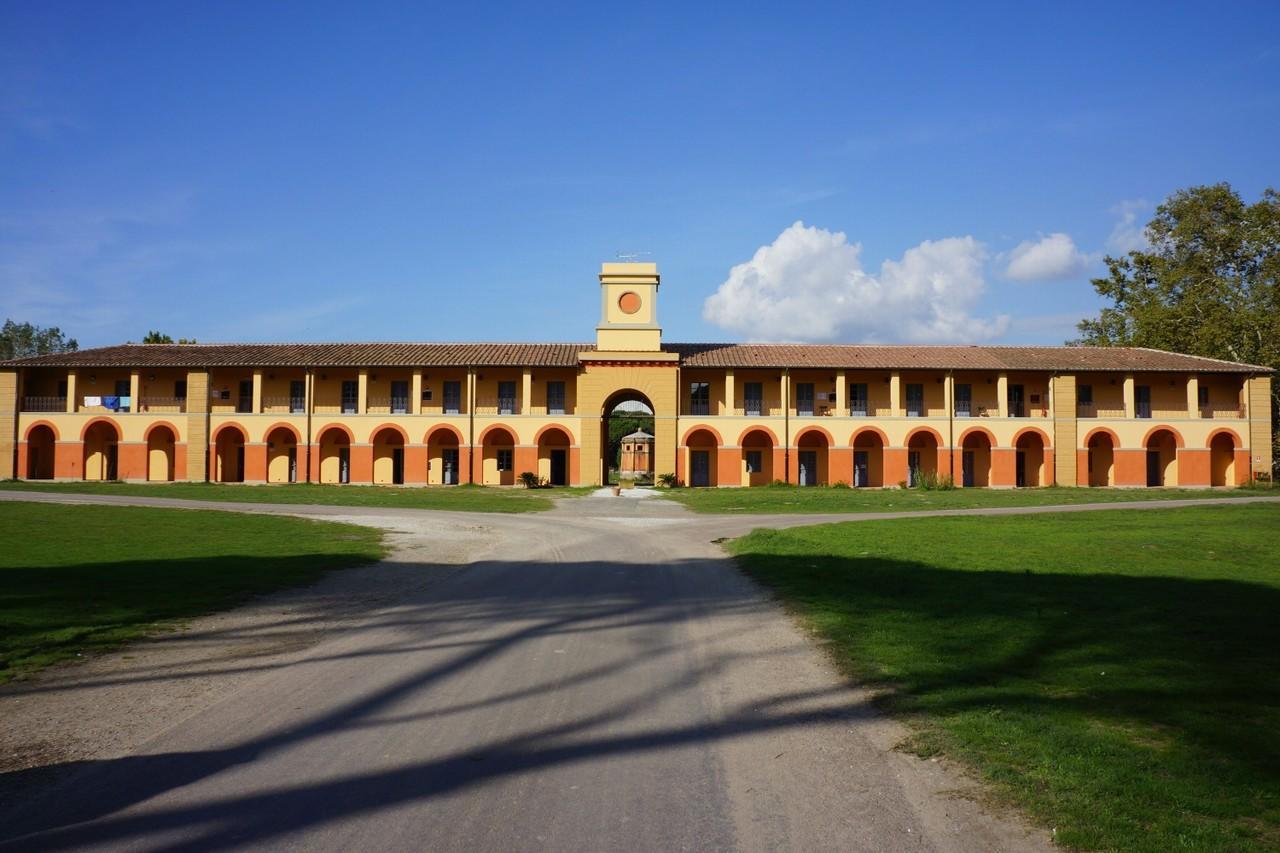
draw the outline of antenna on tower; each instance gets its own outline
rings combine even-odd
[[[653,253],[645,251],[646,252],[620,252],[616,253],[616,259],[621,262],[628,263],[634,263],[639,261],[643,258],[650,256]]]

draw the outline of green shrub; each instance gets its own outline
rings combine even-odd
[[[522,473],[518,476],[520,480],[525,487],[529,489],[537,488],[541,483],[539,476],[535,473],[527,471]]]
[[[657,484],[664,488],[676,488],[679,484],[676,475],[673,473],[664,473],[657,476]]]
[[[842,480],[838,480],[832,484],[831,483],[831,488],[836,489],[850,489],[850,484]]]

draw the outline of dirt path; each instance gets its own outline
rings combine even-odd
[[[698,516],[669,501],[583,498],[543,514],[501,515],[365,508],[219,504],[111,496],[0,493],[0,500],[110,503],[276,513],[371,524],[387,530],[394,556],[374,566],[336,573],[310,588],[281,593],[108,655],[1,688],[0,848],[217,849],[257,845],[303,849],[878,849],[975,850],[1048,848],[1046,834],[977,806],[980,791],[952,768],[893,751],[904,731],[870,711],[865,694],[845,683],[808,639],[710,541],[756,528],[843,520],[832,516]],[[1152,503],[937,512],[952,515],[1172,507]]]

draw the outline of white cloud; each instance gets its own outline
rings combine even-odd
[[[1024,241],[1010,252],[1005,274],[1008,278],[1019,281],[1044,281],[1071,278],[1083,272],[1090,260],[1088,256],[1077,248],[1072,238],[1067,233],[1057,232],[1042,237],[1036,241]]]
[[[924,242],[905,252],[900,261],[885,260],[878,275],[865,272],[860,259],[861,245],[849,243],[845,234],[807,226],[797,220],[768,245],[759,248],[750,261],[734,266],[726,279],[704,303],[703,318],[709,322],[753,340],[820,341],[841,340],[931,342],[955,342],[987,340],[1002,334],[1009,324],[1007,315],[985,320],[969,315],[986,290],[982,272],[987,253],[983,244],[968,236]]]
[[[1145,232],[1145,225],[1139,224],[1138,219],[1139,213],[1144,213],[1150,209],[1150,205],[1144,200],[1124,200],[1110,210],[1118,218],[1107,240],[1107,248],[1115,254],[1124,255],[1131,251],[1141,251],[1150,248]]]

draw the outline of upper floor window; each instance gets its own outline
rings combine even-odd
[[[749,416],[762,416],[764,407],[763,404],[763,383],[759,382],[746,382],[744,385],[744,394],[745,414]]]
[[[1206,386],[1199,386],[1197,389],[1197,402],[1199,407],[1204,408],[1209,407],[1209,397],[1210,389]]]
[[[1024,386],[1020,384],[1010,384],[1008,387],[1007,398],[1008,416],[1013,417],[1022,417],[1026,416],[1024,395]]]
[[[176,380],[174,384],[174,398],[180,400],[185,400],[187,397],[187,380]]]
[[[1139,418],[1152,418],[1151,391],[1150,386],[1136,386],[1135,391],[1135,415]]]
[[[710,415],[710,382],[691,382],[690,387],[690,415]]]
[[[907,415],[911,417],[919,417],[924,415],[924,397],[923,384],[910,383],[906,385],[906,405]]]
[[[461,381],[446,381],[444,384],[444,395],[443,406],[445,414],[456,414],[460,413],[461,400]]]
[[[500,381],[498,384],[498,413],[504,415],[514,414],[516,406],[516,383],[513,381]]]
[[[965,383],[955,385],[955,415],[958,417],[970,417],[972,412],[972,388],[971,384]]]
[[[850,400],[850,411],[853,416],[868,416],[868,385],[865,383],[854,383],[849,386]]]
[[[1080,406],[1093,406],[1093,390],[1091,385],[1077,385],[1077,401]]]
[[[409,382],[402,380],[391,381],[391,397],[390,404],[391,412],[397,414],[405,414],[408,412],[409,394]]]
[[[565,382],[561,381],[552,381],[547,383],[547,410],[548,414],[559,415],[565,414],[566,399],[565,390]]]
[[[240,413],[247,413],[252,411],[253,389],[253,380],[249,379],[239,380],[238,389],[238,395],[236,411]]]
[[[798,383],[796,386],[796,411],[798,416],[812,416],[814,413],[814,383]]]
[[[305,409],[305,380],[290,380],[290,387],[289,405],[291,413],[302,413]]]
[[[357,413],[358,403],[358,382],[355,380],[343,380],[341,386],[341,411],[345,414]]]

